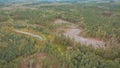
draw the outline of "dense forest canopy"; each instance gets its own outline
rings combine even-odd
[[[0,0],[0,3],[6,3],[8,4],[0,4],[0,68],[119,68],[120,66],[120,12],[120,4],[119,0],[26,0]],[[90,2],[82,3],[78,3],[78,1],[88,1]],[[35,3],[28,3],[28,1],[30,2],[30,1]],[[94,3],[98,1],[101,1],[98,3]],[[27,2],[25,3],[18,3],[20,2]],[[44,2],[43,1],[48,1],[47,2],[42,3]],[[49,1],[53,3],[48,3],[48,2]],[[71,2],[73,3],[67,3],[69,2],[67,1]],[[105,1],[110,1],[106,3]],[[100,3],[100,2],[104,2],[105,3]],[[59,3],[56,2],[61,2]]]
[[[10,2],[8,3],[13,2],[115,2],[120,0],[0,0],[0,3],[7,3]]]

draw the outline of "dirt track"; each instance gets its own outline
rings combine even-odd
[[[18,30],[14,30],[15,32],[28,35],[39,39],[42,40],[44,39],[40,36],[35,34],[34,34],[27,32],[20,31]]]

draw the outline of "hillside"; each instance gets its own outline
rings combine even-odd
[[[17,2],[15,3],[20,2],[31,2],[29,3],[34,2],[83,2],[81,3],[86,2],[116,2],[120,0],[0,0],[0,3],[13,3]]]
[[[30,3],[26,2],[28,3],[18,3],[0,4],[0,68],[119,68],[120,66],[120,13],[120,4],[119,2],[103,3],[87,2],[89,3],[78,3],[54,2],[50,3],[42,2],[34,3]]]

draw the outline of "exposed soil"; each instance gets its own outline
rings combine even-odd
[[[18,30],[14,30],[15,32],[28,35],[39,39],[39,40],[43,40],[43,38],[41,36],[34,34],[27,32],[20,31]]]
[[[56,19],[54,22],[54,24],[59,24],[66,23],[70,23],[67,21],[65,21],[61,19]]]
[[[41,68],[41,64],[42,64],[41,60],[45,59],[46,55],[45,53],[39,53],[39,54],[32,56],[24,57],[24,58],[19,67],[22,68]]]
[[[89,46],[87,45],[91,45],[96,48],[99,47],[104,47],[105,46],[105,42],[103,42],[103,41],[92,38],[86,38],[82,36],[78,35],[82,32],[82,29],[78,28],[77,25],[73,24],[68,28],[64,28],[63,26],[57,30],[59,31],[57,32],[64,31],[63,33],[65,36],[69,36],[70,38],[75,40],[76,42],[80,42],[81,44]],[[70,22],[62,20],[63,19],[58,19],[54,22],[55,24],[68,23],[69,25]]]
[[[69,36],[70,38],[75,40],[76,42],[80,42],[81,44],[89,46],[90,45],[91,45],[96,48],[99,47],[103,47],[105,44],[105,42],[92,38],[86,38],[82,36],[78,35],[82,32],[82,29],[78,28],[77,25],[74,24],[67,21],[65,21],[61,19],[56,19],[58,20],[55,20],[54,24],[60,24],[64,23],[73,24],[68,27],[61,26],[63,27],[59,28],[58,29],[58,33],[60,31],[64,31],[62,34],[66,35],[64,36]],[[36,57],[31,56],[24,58],[19,67],[22,68],[41,68],[41,63],[42,65],[41,60],[43,59],[47,56],[46,55],[45,53],[40,53],[36,55]],[[43,38],[41,36],[27,32],[20,31],[18,30],[14,30],[15,32],[28,35],[39,39],[42,40]],[[71,49],[71,47],[68,48]],[[37,59],[32,59],[35,58]]]

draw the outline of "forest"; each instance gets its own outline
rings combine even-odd
[[[26,4],[0,4],[0,68],[119,68],[120,66],[120,13],[120,2],[116,3],[117,2],[113,3],[62,3],[48,3]],[[75,37],[81,37],[86,40],[86,38],[92,40],[90,39],[97,41],[103,41],[105,42],[104,46],[100,45],[101,47],[95,45],[96,47],[93,46],[93,44],[90,45],[82,44],[77,38],[77,42]],[[69,30],[72,29],[79,29],[83,32],[79,32],[78,36],[73,35],[73,38],[68,36],[72,36],[72,34],[68,34],[66,37],[65,31]]]

